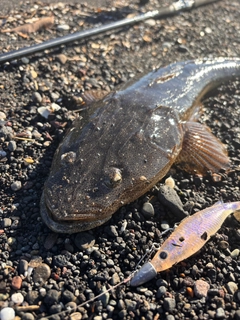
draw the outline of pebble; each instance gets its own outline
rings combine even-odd
[[[21,189],[22,188],[22,184],[21,181],[15,181],[11,184],[11,188],[13,191],[17,191]]]
[[[120,282],[120,278],[117,272],[115,272],[112,276],[111,281],[111,285],[115,285],[119,283]]]
[[[71,302],[75,300],[76,298],[72,292],[68,290],[64,290],[62,294],[62,297],[63,301],[65,304]]]
[[[206,268],[213,269],[214,268],[214,264],[210,262],[206,264]]]
[[[34,256],[29,262],[29,266],[35,268],[41,265],[42,263],[42,257],[40,256]]]
[[[208,27],[206,27],[205,30],[205,32],[209,34],[210,33],[212,33],[212,29]]]
[[[42,97],[40,93],[38,92],[34,92],[32,96],[33,101],[35,101],[39,103],[43,102],[42,101]]]
[[[15,312],[13,308],[7,307],[5,308],[3,308],[0,312],[0,319],[3,320],[13,320],[15,317]]]
[[[161,229],[164,231],[169,229],[170,227],[169,223],[167,221],[163,220],[161,223]]]
[[[58,92],[50,92],[50,96],[52,100],[53,101],[54,101],[58,100],[60,96]]]
[[[126,307],[126,309],[129,311],[135,311],[137,304],[137,302],[129,299],[125,299],[125,302],[124,300]]]
[[[31,77],[34,79],[36,79],[38,76],[37,72],[35,70],[31,70],[30,73],[31,73]]]
[[[76,302],[72,301],[69,302],[65,304],[65,308],[73,311],[77,309],[77,305]],[[75,297],[74,295],[74,299],[77,299]]]
[[[12,152],[16,150],[17,146],[16,142],[12,140],[10,142],[9,140],[8,149],[11,153]]]
[[[226,319],[225,312],[223,308],[221,307],[219,308],[217,308],[216,313],[216,319]]]
[[[101,293],[105,293],[103,295],[98,298],[98,301],[99,299],[102,303],[103,307],[106,307],[108,305],[110,297],[110,294],[107,290],[105,286],[102,286]]]
[[[12,280],[12,281],[11,285],[14,290],[18,290],[21,289],[22,283],[22,278],[19,276],[14,276]]]
[[[33,314],[29,312],[26,312],[22,315],[21,320],[34,320],[35,318]]]
[[[22,63],[25,64],[29,64],[29,59],[25,57],[24,57],[22,58],[21,59]]]
[[[52,314],[56,314],[61,312],[63,307],[63,305],[61,304],[54,304],[50,306],[49,309],[49,313]],[[59,319],[58,317],[57,319]]]
[[[5,120],[6,118],[6,114],[4,112],[0,111],[0,120]]]
[[[168,286],[168,282],[166,280],[162,279],[158,279],[156,283],[156,285],[157,287],[164,286],[167,288]]]
[[[179,221],[186,217],[188,215],[187,214],[183,208],[183,205],[176,191],[169,186],[168,185],[164,185],[159,187],[158,197],[159,201],[169,209]]]
[[[19,292],[20,293],[16,293],[12,294],[11,299],[15,304],[21,304],[24,300],[24,299],[23,295]]]
[[[106,226],[104,229],[105,232],[109,235],[113,237],[117,237],[118,236],[118,232],[115,226],[111,225],[110,226]]]
[[[42,106],[37,109],[37,110],[40,115],[46,119],[48,119],[48,118],[51,113],[50,109],[49,108],[45,106]]]
[[[72,320],[81,320],[82,318],[82,314],[79,312],[76,312],[72,313],[70,316],[69,314],[69,319]]]
[[[190,296],[192,299],[194,296],[194,292],[192,288],[190,287],[186,287],[186,291],[189,297]]]
[[[200,279],[201,280],[196,280],[194,284],[194,293],[197,298],[207,297],[208,289],[209,291],[210,286],[207,282]]]
[[[234,319],[236,320],[240,320],[240,310],[237,310],[235,313]]]
[[[86,232],[82,232],[77,234],[74,240],[74,242],[78,249],[83,250],[93,247],[95,243],[95,239],[94,235],[91,234]]]
[[[168,312],[171,312],[175,310],[176,306],[176,300],[172,298],[166,297],[168,298],[164,298],[163,305],[164,309]]]
[[[0,150],[0,157],[2,158],[6,157],[7,154],[4,150]]]
[[[144,21],[144,23],[150,26],[155,26],[156,24],[156,20],[154,19],[148,19]]]
[[[228,292],[228,293],[233,294],[238,290],[238,285],[234,282],[231,281],[227,283],[226,288]]]
[[[141,212],[146,219],[149,219],[153,217],[155,213],[153,205],[149,202],[145,202],[143,205]]]
[[[61,24],[63,25],[58,25],[57,28],[58,31],[66,31],[70,29],[70,26],[66,24]]]
[[[231,257],[233,258],[237,258],[239,256],[240,250],[237,248],[235,249],[231,252]]]
[[[51,274],[51,270],[49,266],[46,264],[44,263],[35,268],[33,276],[33,280],[35,284],[36,283],[42,284],[46,282],[49,278]]]
[[[11,226],[12,222],[13,221],[9,218],[3,218],[3,220],[2,224],[3,228],[6,228]]]
[[[212,289],[209,289],[208,291],[208,295],[217,296],[219,296],[219,290],[216,288]]]
[[[56,58],[60,63],[64,65],[67,61],[68,60],[67,56],[63,54],[60,54],[56,56]]]
[[[37,305],[41,296],[42,296],[41,292],[40,295],[39,295],[38,291],[32,290],[30,292],[29,290],[26,296],[26,301],[31,305]]]
[[[111,259],[107,259],[107,266],[109,267],[113,267],[115,264],[113,260]]]
[[[219,242],[218,245],[220,249],[227,249],[229,247],[229,243],[226,241],[223,240]]]
[[[160,286],[157,291],[157,295],[156,293],[157,298],[161,298],[166,292],[167,290],[165,286]]]
[[[10,141],[12,138],[14,134],[13,129],[11,127],[7,126],[3,126],[5,125],[1,126],[0,127],[0,137],[2,137],[6,140]],[[5,155],[3,155],[3,150],[1,150],[1,154],[2,158],[4,156],[7,154],[5,152]]]
[[[44,303],[49,306],[54,305],[52,304],[58,303],[58,302],[60,298],[60,294],[62,294],[58,291],[54,289],[50,289],[46,294],[45,298],[44,299]]]
[[[237,290],[236,296],[239,302],[240,302],[240,289],[238,292]]]
[[[58,234],[56,233],[49,233],[44,242],[44,247],[46,250],[50,250],[54,245],[56,242],[58,238]]]
[[[69,256],[63,255],[55,255],[53,259],[53,265],[59,267],[71,266],[71,263],[69,261]]]
[[[165,185],[171,187],[173,190],[175,187],[175,181],[171,176],[169,177],[165,180]]]
[[[56,104],[58,103],[53,102],[51,105],[51,110],[55,111],[59,111],[61,109],[60,105]]]

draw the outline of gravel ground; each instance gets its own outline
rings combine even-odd
[[[120,209],[107,224],[85,233],[72,235],[54,234],[41,222],[39,206],[42,189],[49,172],[53,155],[67,128],[80,112],[80,95],[83,90],[98,90],[110,91],[141,72],[176,61],[207,57],[240,57],[240,44],[239,1],[221,1],[217,3],[161,20],[151,20],[87,40],[5,64],[0,66],[0,133],[1,147],[0,151],[1,217],[0,242],[0,308],[10,307],[6,316],[1,315],[3,320],[12,319],[11,313],[14,309],[19,319],[104,319],[240,319],[240,262],[239,257],[240,226],[232,219],[228,219],[220,230],[198,254],[160,274],[156,278],[140,287],[133,288],[127,283],[91,302],[78,306],[128,277],[153,242],[161,242],[161,230],[174,224],[174,219],[167,208],[161,204],[157,197],[159,185],[135,202]],[[225,201],[240,201],[239,188],[240,172],[239,161],[240,131],[239,127],[240,111],[240,84],[238,80],[221,86],[204,100],[205,110],[200,120],[210,126],[213,132],[227,145],[232,162],[232,170],[227,174],[223,174],[220,180],[210,175],[203,177],[193,176],[174,167],[170,172],[176,184],[176,189],[185,209],[192,213],[211,205],[221,198]],[[129,6],[126,1],[116,1],[107,8],[73,3],[65,5],[58,3],[51,5],[36,4],[25,2],[16,9],[9,11],[7,17],[1,16],[2,29],[12,28],[24,23],[54,13],[55,25],[49,30],[40,31],[24,38],[14,33],[0,33],[0,46],[2,52],[8,51],[59,36],[123,18],[132,13],[154,9],[158,4],[154,1],[140,4],[133,0]],[[56,110],[46,119],[43,115],[43,110],[50,107]],[[160,5],[165,5],[168,1],[159,1]],[[144,204],[150,199],[152,206]],[[64,312],[72,308],[75,312]]]

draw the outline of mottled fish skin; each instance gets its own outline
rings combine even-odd
[[[225,220],[232,212],[240,210],[240,202],[235,202],[227,203],[217,202],[216,204],[184,219],[180,224],[165,241],[157,252],[152,260],[144,265],[134,276],[131,281],[131,286],[138,286],[152,279],[157,273],[170,268],[179,262],[186,259],[201,249],[210,238],[213,235],[218,231]]]
[[[123,205],[133,201],[145,193],[156,183],[165,176],[172,165],[180,157],[183,144],[184,134],[188,127],[187,122],[195,112],[203,95],[221,82],[240,75],[240,59],[231,59],[218,58],[211,60],[201,60],[182,62],[178,62],[151,72],[146,75],[123,86],[121,90],[111,93],[100,101],[94,102],[83,117],[75,122],[56,152],[49,177],[45,184],[41,202],[41,215],[43,220],[54,232],[72,233],[91,229],[107,221],[117,209]],[[207,162],[211,162],[213,151],[223,148],[216,139],[208,152],[203,153],[208,156]],[[226,156],[221,163],[207,167],[211,170],[227,167],[229,160]],[[224,151],[220,149],[218,159],[224,156]],[[195,121],[198,128],[203,127]],[[187,167],[193,167],[191,162]],[[212,137],[206,139],[210,141]]]

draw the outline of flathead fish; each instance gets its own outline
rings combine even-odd
[[[215,87],[221,82],[240,76],[240,59],[217,58],[173,63],[166,67],[155,70],[126,84],[119,90],[108,95],[101,100],[93,102],[81,119],[76,120],[72,127],[59,147],[54,157],[50,174],[45,184],[41,200],[41,215],[43,220],[49,228],[56,232],[73,233],[91,229],[106,222],[120,207],[137,199],[149,190],[165,176],[174,163],[181,163],[182,167],[192,173],[198,172],[203,174],[209,171],[216,172],[221,169],[229,169],[229,159],[227,155],[225,146],[213,135],[207,127],[197,122],[195,114],[205,93]]]

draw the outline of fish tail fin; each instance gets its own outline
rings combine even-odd
[[[175,162],[182,168],[187,171],[191,173],[199,173],[204,174],[208,171],[217,172],[221,169],[229,170],[230,166],[230,160],[227,154],[224,144],[211,133],[209,128],[197,122],[188,121],[182,123],[182,127],[184,134],[182,149]]]

